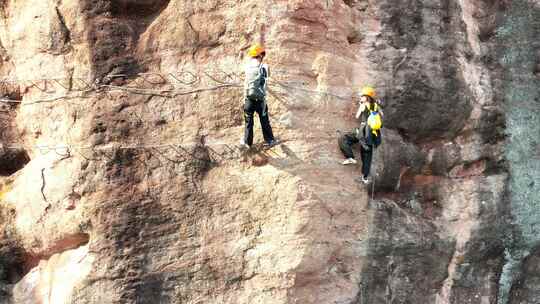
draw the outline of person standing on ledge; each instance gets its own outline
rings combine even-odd
[[[267,64],[262,63],[266,53],[263,46],[257,43],[250,47],[248,54],[249,58],[245,66],[244,99],[244,111],[245,129],[244,136],[240,143],[242,147],[249,149],[253,143],[254,112],[258,113],[264,139],[267,145],[272,146],[276,144],[270,123],[266,98],[266,92],[267,82],[269,75],[269,69]]]

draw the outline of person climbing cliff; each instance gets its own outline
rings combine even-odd
[[[249,58],[245,66],[244,99],[244,111],[245,129],[244,136],[240,143],[243,148],[251,148],[253,140],[254,113],[257,112],[261,125],[264,140],[269,147],[276,143],[269,120],[268,107],[266,103],[266,92],[267,82],[269,75],[269,69],[267,64],[263,63],[264,58],[266,53],[265,49],[262,45],[257,43],[250,47],[248,54]]]
[[[338,140],[339,147],[346,158],[342,165],[357,164],[352,148],[355,143],[360,143],[361,147],[360,151],[362,162],[362,172],[361,181],[367,184],[369,181],[369,177],[374,149],[380,145],[382,140],[382,135],[380,130],[382,127],[382,109],[379,103],[375,100],[376,94],[374,89],[370,87],[364,87],[361,91],[360,104],[355,117],[360,120],[360,128],[356,128],[340,137]]]

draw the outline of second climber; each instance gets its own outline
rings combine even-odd
[[[374,149],[380,145],[382,140],[382,135],[380,130],[382,127],[382,110],[380,104],[377,103],[375,90],[371,87],[364,87],[361,91],[360,104],[355,118],[360,119],[360,127],[354,129],[350,132],[346,133],[338,139],[339,148],[347,159],[342,163],[345,165],[357,163],[352,148],[354,144],[359,143],[361,146],[360,153],[362,161],[362,173],[361,180],[364,184],[369,182],[369,178]]]

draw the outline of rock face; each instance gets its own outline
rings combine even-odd
[[[338,303],[342,304],[421,303],[531,304],[540,302],[538,275],[540,217],[539,86],[539,1],[409,0],[405,1],[329,0],[260,1],[106,0],[0,0],[0,94],[0,303],[251,303]],[[281,144],[270,149],[258,144],[245,153],[236,147],[243,130],[242,105],[242,63],[247,49],[255,40],[265,43],[271,72],[268,100],[272,125]],[[342,167],[336,131],[355,128],[356,92],[364,84],[375,86],[385,109],[383,143],[374,156],[372,183],[366,187],[355,182],[360,166]],[[263,141],[257,126],[256,142]]]
[[[35,267],[20,281],[15,286],[13,290],[13,298],[19,303],[61,303],[71,298],[74,290],[80,288],[92,267],[94,261],[92,256],[88,254],[88,246],[81,246],[79,248],[51,256],[48,260],[42,260],[37,267]]]

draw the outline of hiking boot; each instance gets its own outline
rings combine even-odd
[[[343,165],[354,164],[358,163],[357,162],[354,158],[349,158],[342,162]]]
[[[269,147],[271,147],[279,143],[275,140],[271,140],[271,141],[266,142],[266,145]]]
[[[360,183],[366,184],[366,186],[369,182],[369,181],[368,177],[361,176],[356,178],[355,177],[355,182]]]
[[[248,145],[248,144],[243,141],[245,140],[240,140],[240,143],[239,144],[241,149],[246,150],[250,149],[250,145]]]
[[[369,181],[368,177],[362,176],[361,180],[364,184],[368,184],[369,182]]]

